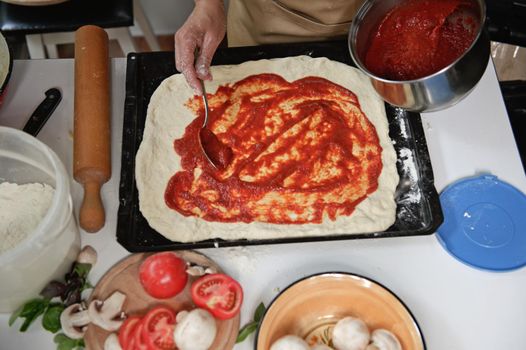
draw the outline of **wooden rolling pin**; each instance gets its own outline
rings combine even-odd
[[[110,179],[111,175],[110,95],[109,76],[108,36],[104,29],[96,26],[88,25],[77,29],[75,36],[75,82],[74,105],[74,165],[73,174],[76,181],[84,186],[84,196],[79,215],[79,224],[85,231],[93,233],[99,231],[105,224],[105,214],[100,192],[102,185]]]

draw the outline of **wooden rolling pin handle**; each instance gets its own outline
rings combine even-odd
[[[89,233],[93,233],[98,231],[105,225],[105,213],[101,197],[100,195],[101,183],[93,181],[83,183],[84,187],[84,196],[79,215],[79,222],[82,228]]]

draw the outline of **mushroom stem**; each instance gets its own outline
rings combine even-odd
[[[91,322],[105,330],[112,332],[118,330],[127,316],[121,311],[126,298],[126,295],[118,291],[116,291],[104,301],[97,300],[93,300],[88,307],[88,311]]]

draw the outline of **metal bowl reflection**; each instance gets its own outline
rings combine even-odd
[[[490,41],[488,35],[484,30],[486,8],[483,0],[471,0],[473,10],[469,14],[476,22],[476,36],[470,47],[463,54],[450,64],[428,76],[412,80],[394,80],[379,76],[369,71],[364,63],[366,54],[370,44],[371,35],[385,16],[395,7],[408,0],[367,0],[358,11],[351,25],[348,37],[348,45],[350,53],[357,67],[369,76],[375,89],[384,100],[393,105],[417,112],[427,112],[440,110],[453,105],[469,94],[476,85],[484,73],[489,60],[490,50]]]

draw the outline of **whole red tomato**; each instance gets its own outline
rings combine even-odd
[[[139,269],[139,277],[142,285],[148,294],[155,298],[162,299],[173,297],[182,291],[187,283],[188,277],[186,271],[186,262],[173,252],[163,252],[154,254],[145,259]]]

